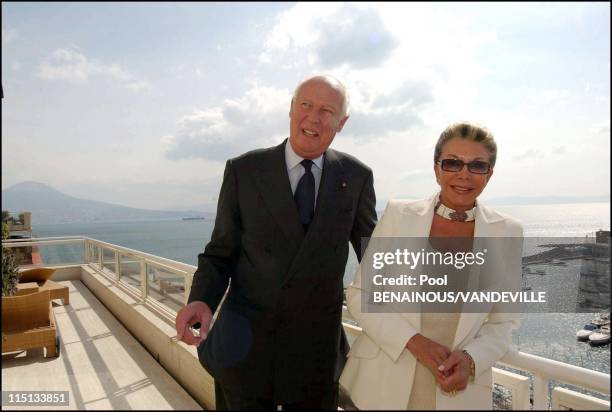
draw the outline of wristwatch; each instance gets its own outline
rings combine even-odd
[[[475,363],[472,357],[466,350],[461,351],[468,357],[470,364],[470,376],[472,381],[474,380],[475,376]]]

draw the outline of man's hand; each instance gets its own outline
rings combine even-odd
[[[464,390],[467,386],[468,381],[471,373],[470,360],[466,354],[458,350],[452,352],[448,358],[440,365],[440,372],[442,372],[442,376],[437,376],[436,379],[444,392],[459,391]]]
[[[178,311],[175,321],[177,334],[177,339],[186,343],[186,344],[198,346],[202,341],[206,339],[209,330],[213,315],[208,305],[201,301],[194,301],[185,306]],[[199,322],[201,324],[200,329],[200,336],[195,336],[192,332],[190,328],[192,325]]]
[[[436,377],[436,379],[443,378],[443,373],[437,368],[448,358],[451,353],[451,349],[447,347],[427,338],[420,334],[416,334],[410,339],[406,345],[406,347],[413,355],[420,362],[430,370]]]

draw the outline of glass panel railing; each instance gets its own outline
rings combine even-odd
[[[142,284],[140,276],[140,260],[128,255],[120,254],[120,264],[121,280],[134,287],[140,289]]]
[[[153,299],[167,306],[172,310],[177,311],[184,306],[185,286],[185,281],[184,276],[174,273],[168,270],[151,265],[148,265],[147,273],[148,291],[148,297]]]
[[[115,252],[106,248],[102,248],[102,258],[103,268],[104,268],[113,272],[116,272],[115,261]]]
[[[89,243],[89,255],[90,259],[89,263],[98,263],[99,261],[99,247],[93,243]]]
[[[29,263],[48,265],[79,264],[84,262],[84,250],[82,242],[71,244],[64,244],[42,245],[29,247],[33,262]],[[14,248],[18,250],[23,248]]]

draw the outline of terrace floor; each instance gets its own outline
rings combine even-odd
[[[80,280],[58,282],[69,287],[70,295],[70,305],[62,306],[57,299],[53,302],[60,342],[60,356],[56,358],[44,358],[42,348],[2,355],[2,391],[69,391],[69,406],[22,406],[12,407],[3,405],[2,409],[69,409],[160,410],[203,409],[162,367],[152,356],[85,286]]]

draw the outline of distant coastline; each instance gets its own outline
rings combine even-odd
[[[206,220],[206,218],[204,217],[183,217],[182,220]]]

